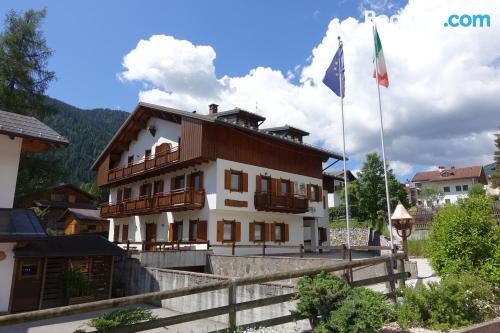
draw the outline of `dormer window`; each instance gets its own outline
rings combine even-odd
[[[447,177],[451,174],[447,171],[443,171],[441,174],[442,177]]]

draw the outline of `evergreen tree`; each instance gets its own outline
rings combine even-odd
[[[495,169],[491,177],[492,183],[493,188],[500,187],[500,133],[496,135],[495,143],[496,147],[496,150],[494,155],[495,161]]]

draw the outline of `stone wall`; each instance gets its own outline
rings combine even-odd
[[[351,246],[380,246],[380,235],[371,228],[351,228]],[[340,246],[347,243],[347,228],[331,228],[330,232],[331,246]]]
[[[167,268],[175,268],[199,266],[205,267],[207,264],[207,255],[212,253],[212,251],[194,250],[184,250],[180,251],[162,251],[140,252],[138,258],[144,267]]]

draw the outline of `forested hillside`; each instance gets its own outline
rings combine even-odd
[[[91,165],[111,138],[129,115],[127,112],[108,109],[101,109],[83,110],[52,98],[48,98],[47,103],[58,110],[57,114],[47,119],[46,123],[55,130],[69,140],[70,146],[65,149],[57,149],[54,153],[63,164],[63,169],[67,173],[62,177],[64,181],[72,183],[78,186],[82,183],[86,183],[94,181],[95,177],[95,173],[89,170]]]

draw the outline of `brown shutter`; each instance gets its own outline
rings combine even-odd
[[[160,182],[159,180],[159,185],[158,190],[159,192],[157,193],[163,193],[164,189],[164,182],[162,179]]]
[[[193,226],[196,222],[197,224],[197,220],[189,220],[189,225],[188,238],[190,241],[195,240],[197,240],[192,238],[193,230]],[[196,238],[196,235],[195,236]]]
[[[276,241],[275,234],[275,223],[272,223],[271,226],[271,236],[270,234],[271,238],[270,236],[271,241]]]
[[[248,192],[248,174],[246,173],[242,173],[242,192]]]
[[[307,199],[311,200],[311,184],[307,184]]]
[[[192,178],[194,174],[192,173],[190,174],[189,174],[186,180],[186,187],[190,187],[192,186],[191,184],[192,182]]]
[[[226,169],[225,171],[224,186],[225,189],[230,190],[231,188],[231,170]]]
[[[264,238],[263,236],[264,241],[269,241],[270,237],[269,238],[270,224],[268,223],[264,223]]]
[[[206,241],[207,239],[207,221],[198,221],[197,235],[197,239],[202,241]]]
[[[122,242],[126,242],[128,239],[128,227],[130,226],[126,225],[123,225],[122,230]]]
[[[318,186],[318,202],[322,202],[323,194],[322,187],[320,186]]]
[[[204,189],[203,177],[203,173],[201,170],[199,173],[199,179],[200,189]]]
[[[256,178],[256,192],[261,192],[261,183],[262,177],[259,175],[257,175]]]
[[[217,240],[218,242],[222,242],[223,240],[223,229],[224,221],[217,221]]]
[[[279,179],[277,179],[277,192],[275,193],[282,194],[281,191],[281,186],[282,182],[281,178]]]
[[[169,226],[168,239],[169,241],[173,241],[174,225],[173,223],[170,223]]]
[[[139,196],[144,196],[145,194],[145,184],[144,184],[140,186],[140,191]]]
[[[289,240],[289,225],[285,223],[283,226],[284,226],[284,236],[283,238],[285,242],[288,242]]]
[[[251,242],[255,241],[255,223],[251,222],[249,225],[249,241]]]
[[[122,189],[119,189],[117,192],[117,202],[121,202],[123,199],[123,193]]]
[[[290,182],[289,194],[294,194],[295,192],[295,182],[291,181]]]
[[[276,193],[278,192],[276,187],[277,183],[276,185],[277,182],[275,178],[272,178],[271,181],[271,188],[270,192],[272,193]]]
[[[236,242],[240,242],[241,240],[241,223],[239,222],[233,222],[234,224],[235,237],[234,241]]]

